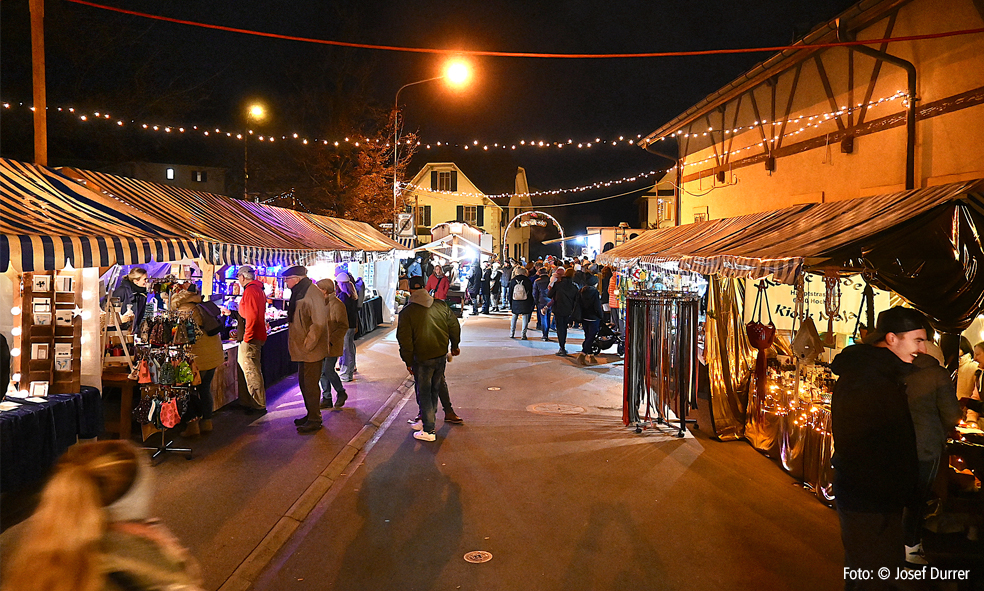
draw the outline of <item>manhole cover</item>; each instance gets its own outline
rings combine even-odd
[[[492,558],[492,554],[488,552],[484,551],[472,551],[464,555],[464,560],[470,563],[484,563],[490,561]]]
[[[487,390],[492,391],[499,391],[502,389],[499,387],[488,387]]]
[[[586,413],[586,409],[575,405],[559,403],[537,403],[527,407],[527,411],[538,414],[557,415],[574,415]]]

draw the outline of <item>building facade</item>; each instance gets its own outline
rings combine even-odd
[[[675,202],[680,224],[784,208],[795,204],[845,200],[984,177],[984,35],[974,34],[892,42],[896,38],[984,27],[984,5],[974,0],[955,0],[942,7],[931,0],[883,0],[860,2],[835,19],[815,28],[793,49],[782,52],[750,70],[640,141],[645,149],[677,159],[679,164],[668,176],[680,187]],[[816,45],[877,39],[871,44],[810,48]]]

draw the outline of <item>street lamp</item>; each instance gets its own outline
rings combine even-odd
[[[392,235],[393,239],[397,239],[398,205],[399,188],[398,183],[398,162],[399,128],[398,120],[399,108],[399,96],[404,88],[432,81],[445,79],[451,88],[459,88],[467,84],[471,76],[471,68],[466,62],[459,60],[454,60],[446,64],[443,75],[408,83],[399,88],[396,93],[394,105],[394,168],[393,199],[394,213]]]
[[[258,122],[265,118],[265,110],[263,106],[259,104],[251,104],[247,111],[247,129],[243,136],[244,146],[244,200],[248,201],[248,137],[252,131],[248,129],[250,122]]]

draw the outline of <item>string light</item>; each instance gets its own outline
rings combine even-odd
[[[480,193],[454,192],[434,189],[409,183],[400,183],[402,189],[424,192],[435,195],[482,197],[492,199],[516,196],[525,197],[556,195],[581,192],[618,186],[624,184],[646,179],[650,177],[668,172],[668,170],[654,170],[615,180],[596,182],[589,185],[560,189],[519,193],[504,193],[488,195]]]

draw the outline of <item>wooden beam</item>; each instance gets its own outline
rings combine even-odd
[[[863,125],[868,109],[868,103],[870,102],[880,71],[883,60],[877,60],[873,67],[871,76],[867,87],[863,104],[858,116],[857,125]],[[889,17],[885,32],[882,38],[890,38],[896,21],[897,11]],[[878,51],[885,52],[888,47],[888,43],[882,43]]]
[[[765,134],[764,128],[762,127],[761,122],[762,121],[755,96],[754,90],[748,94],[750,95],[755,119],[758,123],[757,127],[758,127],[762,140],[763,146],[763,154],[768,155],[771,149],[771,145]]]
[[[802,65],[798,64],[795,69],[792,83],[785,110],[784,118],[779,131],[778,141],[776,147],[777,149],[781,147],[795,96],[802,67]]]
[[[829,79],[827,75],[820,55],[815,55],[814,60],[829,103],[834,113],[841,109],[837,104]],[[833,117],[839,130],[846,129],[840,116],[835,114]]]
[[[824,148],[828,143],[833,144],[849,136],[859,137],[906,125],[906,111],[903,110],[851,128],[820,135],[786,146],[775,152],[774,157],[780,158],[819,148]],[[935,117],[984,104],[984,85],[971,90],[920,106],[917,111],[917,121]],[[752,155],[730,163],[727,168],[723,167],[717,170],[711,170],[712,175],[716,171],[745,167],[764,162],[768,156],[768,153]],[[708,174],[705,169],[682,178],[680,182],[690,182]]]
[[[742,98],[745,95],[740,95],[736,100],[735,110],[731,128],[731,130],[737,129],[737,123],[740,111]],[[731,161],[731,150],[733,146],[734,139],[737,134],[732,131],[728,140],[727,148],[725,151],[725,164]],[[722,117],[724,116],[722,112]]]

